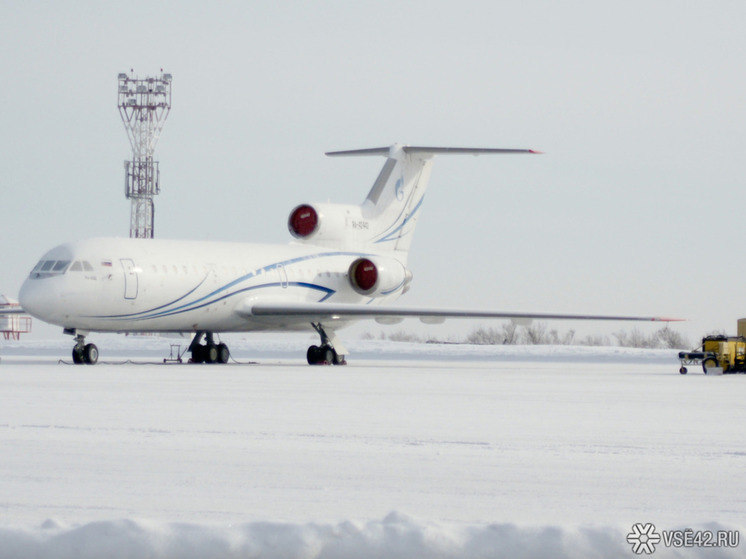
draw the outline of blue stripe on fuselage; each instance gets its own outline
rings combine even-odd
[[[199,288],[208,278],[210,273],[196,286],[184,295],[168,303],[136,313],[109,315],[98,315],[86,316],[86,318],[100,318],[116,320],[124,320],[128,319],[143,320],[179,314],[204,307],[237,294],[255,289],[271,287],[282,285],[282,283],[273,283],[251,286],[214,298],[219,294],[246,281],[265,273],[283,267],[305,261],[328,257],[343,256],[365,257],[374,256],[368,253],[354,252],[339,252],[320,253],[293,258],[265,266],[238,278],[201,297],[179,306],[166,310],[162,310],[183,300]],[[325,301],[337,291],[315,284],[301,282],[289,282],[285,284],[317,290],[327,293],[319,302]]]

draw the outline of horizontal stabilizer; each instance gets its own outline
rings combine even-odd
[[[392,146],[373,148],[327,152],[326,156],[368,156],[372,155],[391,156],[399,150],[409,154],[469,154],[473,155],[488,154],[538,154],[542,152],[528,149],[479,148],[451,147],[433,147],[395,145]]]

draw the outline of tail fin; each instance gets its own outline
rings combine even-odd
[[[539,153],[532,150],[475,148],[424,147],[406,146],[396,144],[387,147],[331,152],[327,152],[327,156],[357,156],[380,155],[388,157],[383,167],[361,207],[363,218],[371,222],[373,236],[370,242],[379,250],[396,251],[397,255],[405,260],[411,244],[419,212],[429,182],[433,157],[438,154],[454,154]]]

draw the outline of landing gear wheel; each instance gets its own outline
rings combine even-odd
[[[313,345],[308,348],[307,353],[307,360],[310,365],[325,365],[340,364],[340,358],[332,347],[327,345],[317,346]]]
[[[75,364],[85,364],[94,365],[97,363],[99,355],[98,349],[96,345],[91,343],[85,345],[82,340],[72,349],[72,359]]]
[[[230,356],[230,352],[228,347],[225,343],[220,343],[217,347],[217,362],[223,364],[229,363]]]
[[[228,362],[230,358],[230,352],[228,346],[224,343],[215,343],[213,333],[208,331],[197,331],[187,351],[191,352],[191,356],[190,363],[208,363],[212,364],[217,363],[224,364]],[[204,337],[205,343],[201,343]]]
[[[319,348],[319,352],[320,364],[331,365],[334,361],[335,353],[333,349],[327,346],[323,346]]]
[[[308,348],[307,353],[307,361],[309,365],[313,365],[317,364],[317,354],[319,349],[317,345],[313,345]]]
[[[83,359],[86,364],[93,365],[97,363],[99,355],[98,349],[95,344],[89,343],[84,347],[83,352]]]
[[[334,332],[330,329],[325,327],[320,323],[313,323],[312,321],[311,325],[317,332],[320,336],[322,345],[318,346],[313,345],[308,348],[307,353],[307,360],[310,365],[324,364],[327,365],[346,365],[347,363],[344,357],[347,353],[340,341],[335,338]],[[341,353],[338,352],[337,347]]]
[[[212,364],[217,363],[218,359],[218,349],[216,345],[212,344],[206,346],[204,356],[205,356],[204,361],[207,363]]]
[[[680,374],[687,374],[688,371],[687,368],[682,366],[680,369]]]
[[[82,364],[86,361],[84,361],[83,351],[85,350],[75,347],[72,351],[72,358],[74,363],[77,364]]]
[[[205,359],[204,355],[205,351],[205,346],[199,345],[195,345],[191,351],[192,355],[191,360],[192,363],[203,363]]]

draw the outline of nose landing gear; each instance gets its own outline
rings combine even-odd
[[[76,364],[86,364],[93,365],[97,363],[99,354],[97,346],[92,343],[85,344],[85,336],[81,334],[76,334],[75,339],[76,344],[74,347],[72,353],[73,362]]]

